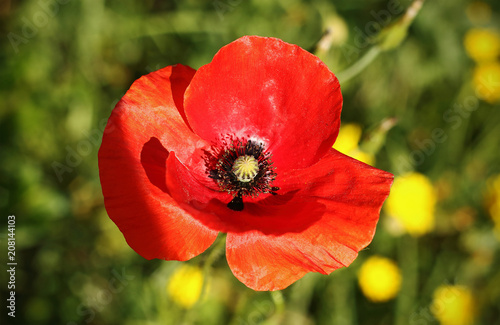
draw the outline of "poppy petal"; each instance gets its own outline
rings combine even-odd
[[[347,244],[359,251],[368,245],[373,238],[382,206],[389,194],[394,177],[391,173],[375,168],[341,153],[332,148],[318,163],[306,169],[299,171],[289,171],[283,174],[278,186],[282,187],[283,191],[293,191],[297,189],[302,189],[296,194],[296,199],[305,198],[314,198],[327,207],[325,215],[330,215],[330,218],[323,218],[315,225],[335,227],[336,238],[339,242]]]
[[[110,217],[121,230],[130,246],[138,253],[148,259],[187,260],[205,251],[215,240],[217,232],[209,229],[182,209],[169,194],[166,182],[167,162],[170,153],[175,151],[177,157],[181,157],[184,163],[196,165],[201,159],[198,153],[207,144],[193,133],[186,124],[183,115],[182,99],[186,88],[194,73],[194,69],[184,66],[178,65],[162,69],[140,78],[134,83],[112,112],[105,130],[99,154],[99,168],[105,206]]]
[[[234,198],[227,193],[211,189],[199,182],[189,170],[176,159],[174,153],[171,153],[167,161],[167,182],[168,191],[178,204],[193,216],[208,227],[215,230],[228,233],[232,232],[241,233],[256,230],[263,233],[276,235],[288,232],[299,232],[307,228],[322,216],[325,210],[324,205],[313,200],[294,200],[295,190],[283,195],[275,196],[268,194],[266,198],[252,202],[250,198],[244,198],[244,211],[235,211],[228,208],[226,204]],[[303,216],[307,213],[307,217]]]
[[[328,274],[341,267],[348,266],[356,257],[359,251],[368,245],[373,238],[381,207],[388,195],[393,179],[392,174],[376,169],[331,149],[328,154],[315,165],[300,171],[292,171],[282,176],[283,190],[303,189],[296,193],[296,199],[303,197],[313,198],[326,207],[324,214],[308,228],[300,232],[290,232],[277,236],[267,234],[257,231],[242,233],[230,233],[227,237],[227,257],[228,263],[235,276],[246,285],[256,290],[281,290],[309,272],[317,272]]]
[[[213,61],[198,70],[186,92],[184,104],[187,118],[195,133],[210,142],[216,142],[226,135],[230,135],[242,138],[254,138],[262,141],[273,155],[273,161],[278,170],[290,168],[303,168],[314,164],[331,148],[338,134],[342,101],[339,83],[336,77],[320,59],[295,45],[289,44],[277,39],[252,36],[245,36],[224,47],[214,56]]]

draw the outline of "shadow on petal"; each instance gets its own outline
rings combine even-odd
[[[298,190],[289,191],[279,195],[264,194],[258,198],[244,198],[244,211],[233,211],[226,206],[233,197],[225,192],[217,191],[205,186],[196,179],[191,171],[177,159],[174,152],[170,152],[166,164],[166,181],[168,192],[184,210],[206,226],[216,231],[225,232],[241,233],[249,231],[258,231],[264,234],[273,235],[280,235],[286,233],[298,233],[307,229],[323,217],[326,210],[325,205],[314,198],[299,198]],[[156,168],[149,172],[155,171],[151,181],[155,183],[157,177],[161,176]]]
[[[144,145],[141,152],[141,163],[150,182],[164,192],[169,193],[167,186],[166,181],[166,162],[168,158],[169,154],[168,150],[164,148],[160,141],[157,138],[153,137]]]
[[[296,200],[295,193],[290,192],[282,195],[272,196],[253,202],[245,202],[243,211],[233,211],[226,207],[227,202],[222,202],[216,199],[212,199],[202,208],[201,202],[192,202],[192,206],[202,212],[215,214],[219,220],[218,224],[223,227],[216,229],[223,232],[241,233],[251,231],[258,231],[266,235],[282,235],[286,233],[298,233],[302,232],[321,219],[326,210],[325,205],[315,200]]]
[[[188,67],[182,67],[182,69],[177,69],[175,65],[171,72],[170,79],[171,83],[170,84],[171,88],[172,98],[178,111],[182,118],[184,122],[192,132],[192,129],[188,122],[184,108],[184,96],[186,89],[190,83],[191,79],[195,72],[195,70]],[[191,78],[188,79],[185,77],[186,73],[186,68],[190,69],[190,72]]]

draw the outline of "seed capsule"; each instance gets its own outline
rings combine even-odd
[[[245,155],[237,158],[233,164],[232,171],[235,175],[238,181],[246,183],[251,181],[257,176],[259,169],[258,161],[252,156]]]

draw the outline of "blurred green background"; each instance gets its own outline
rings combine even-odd
[[[496,324],[500,318],[500,178],[495,178],[500,172],[500,78],[499,1],[427,0],[409,28],[407,39],[384,52],[387,38],[374,37],[382,27],[393,32],[403,24],[394,24],[412,2],[403,0],[337,1],[315,0],[114,1],[38,0],[16,1],[4,0],[0,6],[2,38],[0,45],[0,161],[1,261],[7,261],[7,215],[16,215],[16,318],[7,317],[7,272],[1,271],[2,324],[358,324]],[[397,175],[394,189],[383,211],[374,241],[349,268],[336,271],[329,276],[310,274],[279,293],[253,292],[233,277],[223,256],[215,260],[211,268],[202,268],[215,255],[207,252],[188,262],[147,261],[133,252],[104,210],[98,174],[97,154],[105,122],[112,109],[135,79],[159,68],[178,63],[197,68],[209,62],[219,48],[243,35],[273,36],[298,45],[320,56],[341,81],[344,103],[339,149]],[[369,63],[365,69],[345,70],[361,61]],[[204,277],[207,283],[204,297],[196,303]]]

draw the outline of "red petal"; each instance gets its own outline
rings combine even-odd
[[[282,191],[291,191],[302,188],[295,195],[294,199],[300,201],[310,199],[314,199],[325,207],[324,214],[308,228],[300,232],[291,232],[276,236],[256,231],[227,234],[227,259],[230,267],[237,278],[251,288],[257,290],[279,290],[285,288],[308,272],[319,272],[327,275],[338,268],[349,265],[356,257],[358,252],[369,244],[373,238],[381,207],[388,195],[393,179],[392,174],[376,169],[342,154],[332,149],[325,157],[316,164],[304,170],[290,172],[281,176]]]
[[[295,45],[289,44],[277,39],[251,36],[245,36],[222,48],[215,56],[212,62],[200,68],[196,73],[186,92],[185,101],[186,114],[193,131],[208,141],[218,141],[220,137],[228,134],[243,137],[257,138],[265,143],[273,155],[273,160],[278,170],[290,168],[304,168],[318,161],[332,146],[338,133],[342,103],[342,98],[338,81],[334,74],[315,56]]]
[[[207,145],[189,129],[183,118],[182,99],[186,88],[194,73],[191,68],[179,65],[159,70],[137,80],[114,109],[108,121],[99,152],[99,167],[105,205],[111,219],[117,224],[131,247],[142,256],[149,259],[155,258],[185,260],[194,257],[208,248],[216,238],[217,232],[206,227],[178,206],[168,193],[166,182],[166,162],[171,152],[175,151],[186,165],[201,166],[192,170],[196,172],[204,173],[200,150]]]
[[[188,211],[191,215],[210,228],[225,233],[235,232],[240,233],[256,230],[269,234],[277,235],[289,232],[300,232],[307,228],[314,222],[320,219],[325,210],[324,205],[313,200],[293,199],[297,191],[291,191],[278,196],[266,195],[260,200],[244,198],[245,209],[238,212],[231,210],[226,206],[232,199],[231,195],[203,186],[194,175],[171,154],[167,163],[167,183],[168,191],[181,207]],[[307,213],[307,218],[303,217]]]

